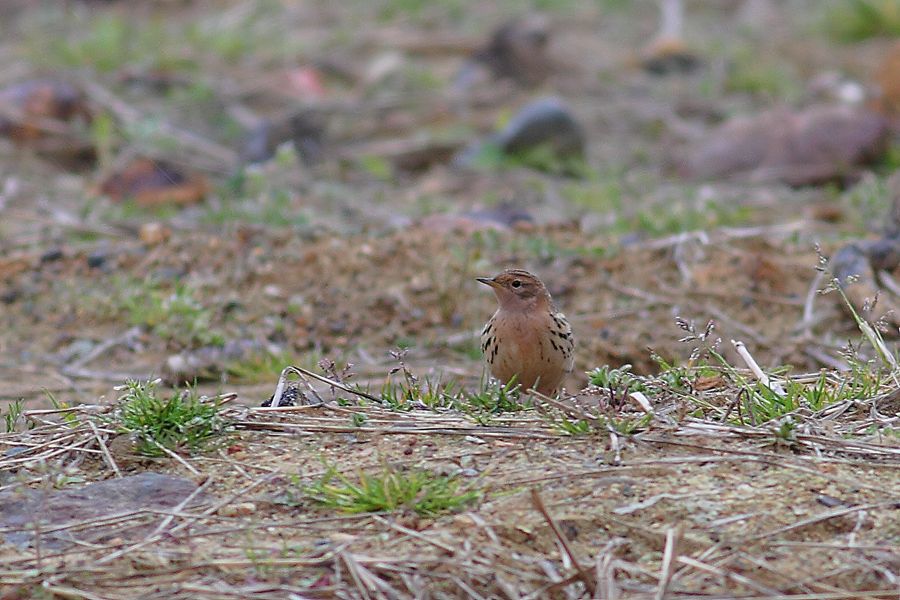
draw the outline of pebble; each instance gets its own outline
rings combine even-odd
[[[255,513],[257,509],[256,504],[252,502],[239,502],[241,503],[229,504],[219,509],[218,514],[224,517],[234,517],[247,516]]]
[[[87,263],[88,267],[93,268],[99,268],[103,267],[107,260],[108,256],[105,251],[97,251],[92,253],[87,256]]]

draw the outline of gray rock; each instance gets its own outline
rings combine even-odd
[[[479,159],[488,148],[495,148],[503,155],[526,157],[529,153],[539,149],[549,150],[549,157],[557,160],[565,167],[564,163],[583,160],[585,156],[585,137],[583,129],[564,102],[554,96],[537,100],[527,105],[518,112],[502,130],[490,136],[485,140],[472,144],[457,155],[453,163],[458,166],[470,168],[477,165]],[[533,165],[545,169],[548,165]]]
[[[585,140],[582,127],[577,123],[570,110],[560,99],[552,97],[537,100],[529,104],[519,111],[502,131],[495,135],[492,139],[505,153],[514,154],[525,152],[544,145],[549,146],[559,157],[583,157],[585,150]]]
[[[153,472],[145,472],[135,475],[93,483],[79,488],[52,490],[22,488],[0,494],[0,527],[12,529],[4,535],[7,542],[23,548],[33,544],[36,531],[40,531],[42,547],[57,549],[68,547],[77,541],[99,543],[115,538],[130,541],[142,539],[157,525],[156,520],[138,523],[131,521],[125,526],[104,525],[81,527],[76,530],[55,528],[62,525],[144,510],[162,510],[174,508],[196,490],[197,485],[189,480]],[[198,498],[193,501],[198,504],[203,498]]]

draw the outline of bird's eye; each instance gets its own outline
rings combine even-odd
[[[520,280],[514,280],[511,285],[512,285],[513,288],[520,288],[521,286],[522,285]]]

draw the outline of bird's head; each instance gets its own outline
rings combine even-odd
[[[504,271],[492,278],[478,277],[478,281],[492,288],[502,309],[507,310],[529,310],[549,305],[550,301],[550,296],[544,284],[534,275],[526,271],[518,269]]]

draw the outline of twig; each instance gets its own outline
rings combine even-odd
[[[531,497],[533,505],[541,514],[553,532],[572,564],[576,570],[578,577],[582,580],[590,594],[594,595],[596,591],[596,585],[594,581],[587,570],[581,566],[576,556],[570,547],[566,538],[555,521],[548,512],[537,488],[531,488]]]
[[[743,360],[758,381],[781,397],[786,395],[784,388],[777,382],[770,379],[766,373],[764,373],[748,350],[743,342],[734,340],[730,340],[738,354]]]
[[[188,463],[176,453],[170,450],[152,438],[148,438],[155,446],[169,456],[177,461],[194,475],[199,477],[201,473]]]
[[[646,396],[641,392],[635,391],[628,394],[629,398],[633,400],[642,411],[648,414],[653,414],[653,410]]]
[[[635,246],[643,249],[658,250],[681,244],[693,238],[704,245],[737,239],[759,237],[766,234],[776,234],[785,235],[808,228],[809,222],[802,220],[771,226],[765,226],[738,228],[720,228],[708,233],[702,230],[682,233],[654,240]]]
[[[615,551],[617,547],[627,543],[627,540],[623,538],[613,538],[598,552],[596,562],[596,575],[598,586],[594,599],[612,600],[617,600],[619,596],[619,589],[616,583],[615,576]]]
[[[607,429],[609,436],[610,444],[610,448],[613,452],[613,457],[612,464],[617,466],[621,464],[621,448],[618,434],[613,426],[607,423]]]
[[[659,585],[655,596],[655,600],[664,600],[669,587],[671,583],[678,551],[677,545],[683,535],[684,529],[684,523],[679,523],[676,527],[668,529],[666,535],[666,541],[663,559],[661,567]]]
[[[343,384],[303,368],[291,365],[282,370],[275,392],[273,396],[272,407],[278,407],[284,390],[287,374],[294,373],[302,377],[305,376],[311,377],[322,382],[351,394],[357,395],[382,405],[382,400],[365,392],[351,388]],[[260,408],[256,410],[264,411],[266,408]]]
[[[762,593],[772,597],[785,597],[779,591],[764,585],[758,583],[751,579],[736,572],[715,567],[686,556],[679,556],[677,559],[678,562],[692,567],[696,569],[714,574],[723,578],[727,578],[743,584]],[[803,596],[811,599],[812,597],[805,595]]]
[[[91,419],[86,419],[88,424],[92,430],[97,441],[104,458],[104,459],[115,474],[117,478],[122,478],[122,474],[111,454],[108,449],[96,426]]]
[[[83,371],[83,367],[91,362],[112,348],[121,344],[127,344],[141,333],[141,327],[132,327],[120,335],[104,340],[98,344],[91,350],[68,365],[62,368],[62,374],[77,377]]]
[[[237,152],[203,138],[196,134],[167,123],[156,123],[161,135],[170,137],[175,140],[185,149],[200,153],[212,159],[222,172],[228,172],[238,164]],[[127,103],[118,98],[111,92],[96,82],[86,79],[81,82],[83,88],[93,101],[111,111],[119,121],[132,127],[145,119],[144,115]]]
[[[268,474],[263,477],[242,488],[233,494],[205,509],[202,514],[209,517],[219,511],[218,510],[239,498],[245,497],[251,490],[277,477],[277,474]],[[188,526],[189,522],[186,521],[177,525],[170,530],[170,535],[174,535],[175,533]]]
[[[896,504],[896,499],[884,502],[867,504],[839,509],[821,514],[801,520],[795,523],[766,532],[746,537],[743,541],[752,541],[771,537],[833,518],[871,509],[882,508]]]
[[[824,276],[823,271],[817,271],[815,276],[811,282],[804,303],[802,320],[797,329],[801,332],[808,335],[811,327],[814,322],[815,318],[814,310],[815,300],[818,295],[818,291],[822,283]]]

